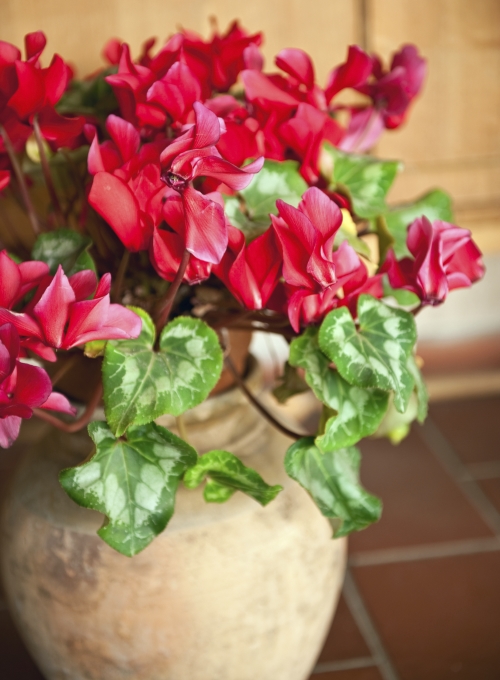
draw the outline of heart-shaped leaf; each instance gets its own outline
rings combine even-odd
[[[339,373],[330,366],[331,360],[319,349],[317,329],[310,327],[299,337],[294,339],[290,346],[290,364],[305,369],[306,381],[320,401],[336,413],[327,420],[324,434],[316,438],[316,444],[323,450],[333,450],[351,446],[364,437],[373,433],[380,424],[388,405],[388,393],[377,389],[367,389],[351,385],[343,379]]]
[[[256,471],[246,466],[232,453],[221,450],[213,450],[201,456],[195,466],[190,468],[184,478],[184,484],[189,488],[195,488],[208,476],[208,481],[204,491],[205,500],[209,502],[225,502],[238,489],[264,506],[274,499],[282,489],[280,485],[269,486]]]
[[[340,524],[334,533],[335,537],[345,536],[353,531],[362,529],[381,518],[381,501],[364,490],[360,485],[358,475],[360,460],[360,453],[355,447],[323,452],[316,446],[312,437],[307,437],[299,440],[288,449],[285,459],[285,467],[287,474],[309,492],[322,514],[333,520],[340,520]]]
[[[327,176],[330,190],[346,193],[351,200],[354,211],[359,217],[372,218],[387,212],[387,207],[385,200],[389,189],[402,165],[397,161],[385,161],[364,155],[359,155],[343,152],[326,142],[322,148],[329,162],[322,165],[328,165]]]
[[[296,208],[308,186],[299,173],[298,164],[294,161],[278,161],[266,160],[262,169],[253,179],[249,186],[240,192],[237,197],[225,197],[225,211],[231,223],[242,231],[248,239],[253,239],[265,231],[270,224],[269,214],[277,214],[276,201],[278,197]]]
[[[81,506],[99,511],[108,517],[98,533],[102,539],[119,552],[128,556],[133,556],[145,548],[166,526],[174,511],[175,497],[179,481],[185,471],[196,463],[197,455],[193,448],[164,428],[153,424],[129,428],[126,440],[116,438],[104,422],[94,422],[89,425],[88,430],[96,446],[96,452],[88,462],[80,466],[63,470],[60,474],[60,483],[71,498]]]
[[[361,295],[358,302],[358,311],[359,333],[349,311],[344,307],[333,310],[325,318],[320,328],[319,337],[320,348],[336,365],[339,372],[348,383],[361,387],[372,387],[394,392],[394,403],[398,411],[404,412],[415,383],[412,373],[408,370],[407,361],[416,340],[416,329],[413,316],[401,310],[390,308],[383,303],[368,295]]]
[[[154,324],[147,313],[137,308],[132,309],[144,319],[140,336],[136,340],[107,341],[103,366],[103,376],[105,411],[108,424],[116,436],[122,435],[130,425],[145,424],[166,413],[176,416],[204,401],[219,379],[222,368],[223,356],[216,333],[201,320],[188,317],[179,317],[167,325],[161,333],[158,353],[154,351],[155,333]]]
[[[67,276],[74,274],[85,269],[90,269],[96,271],[95,265],[91,257],[87,251],[92,244],[91,239],[69,229],[61,229],[54,231],[39,235],[34,245],[31,258],[45,262],[49,266],[51,274],[55,274],[60,264]]]

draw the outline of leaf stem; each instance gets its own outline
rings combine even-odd
[[[179,267],[175,277],[168,290],[164,299],[159,307],[157,314],[156,328],[159,335],[168,320],[175,297],[181,284],[189,262],[190,253],[185,249]]]
[[[59,200],[56,192],[44,146],[41,132],[36,115],[33,123],[35,136],[38,148],[43,173],[45,181],[54,210],[57,226],[60,227],[64,226],[65,221]]]
[[[120,301],[123,286],[125,274],[127,270],[130,258],[130,251],[125,249],[119,265],[117,273],[112,290],[111,296],[112,302],[119,303]]]
[[[102,396],[103,390],[102,383],[99,382],[95,391],[87,405],[85,410],[77,420],[71,423],[67,423],[48,413],[40,409],[34,409],[33,412],[36,416],[54,426],[60,430],[69,433],[75,433],[82,429],[89,423]]]
[[[0,134],[4,142],[7,153],[17,179],[21,192],[23,200],[34,234],[37,235],[40,233],[40,229],[39,222],[30,197],[22,170],[7,132],[4,127],[0,124]]]
[[[286,436],[292,439],[298,440],[307,435],[298,433],[291,430],[278,421],[263,405],[250,391],[236,369],[229,355],[227,355],[224,360],[226,364],[233,376],[237,385],[251,403],[271,425],[272,425]]]

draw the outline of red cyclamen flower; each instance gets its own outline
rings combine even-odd
[[[54,349],[62,349],[67,350],[93,340],[128,339],[137,337],[141,329],[141,320],[135,313],[118,304],[111,304],[109,296],[112,275],[106,273],[98,284],[94,272],[86,270],[67,278],[60,265],[55,276],[46,278],[38,287],[33,299],[22,313],[16,313],[0,308],[0,323],[13,323],[22,338],[22,345],[50,361],[56,361]]]
[[[52,393],[52,385],[47,373],[42,368],[19,360],[20,350],[20,339],[14,324],[8,323],[0,326],[0,447],[5,448],[9,447],[18,436],[21,420],[32,416],[35,407],[60,411],[74,415],[76,411],[62,394]]]

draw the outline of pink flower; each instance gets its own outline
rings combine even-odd
[[[162,168],[162,180],[181,195],[184,210],[185,230],[185,248],[198,259],[216,264],[220,261],[227,247],[228,237],[223,208],[218,204],[192,187],[191,182],[199,177],[211,178],[235,190],[241,190],[249,184],[254,174],[262,168],[264,158],[260,158],[241,169],[223,159],[216,147],[224,128],[219,118],[205,106],[196,101],[194,108],[197,122],[182,135],[165,148],[160,157]]]
[[[126,339],[138,337],[141,329],[141,320],[136,314],[120,305],[110,303],[109,294],[111,283],[111,275],[106,273],[98,284],[95,274],[89,270],[82,271],[68,278],[60,266],[55,276],[45,278],[39,285],[34,297],[22,313],[13,312],[0,308],[0,323],[12,323],[22,338],[22,345],[50,361],[56,361],[54,349],[62,349],[67,350],[93,340]]]
[[[388,274],[391,285],[395,288],[404,288],[416,293],[424,304],[436,305],[444,301],[449,291],[458,288],[469,286],[484,276],[484,267],[481,257],[481,253],[471,238],[469,231],[449,223],[438,220],[431,223],[425,216],[415,220],[408,228],[407,246],[414,258],[407,258],[397,261],[392,250],[389,253],[380,272]]]
[[[49,274],[49,266],[43,262],[33,261],[24,262],[18,265],[10,258],[4,249],[0,254],[0,307],[11,309],[32,289],[39,284],[44,277]]]
[[[213,273],[222,280],[232,294],[241,304],[250,309],[261,309],[265,307],[278,283],[281,271],[282,259],[280,246],[274,230],[270,228],[246,246],[244,233],[229,224],[229,243],[228,248],[221,262],[213,268]]]
[[[14,325],[9,322],[0,326],[0,447],[5,448],[9,447],[17,437],[22,419],[32,417],[33,409],[38,407],[72,414],[76,412],[62,394],[52,393],[52,385],[46,372],[41,368],[19,360],[20,350],[20,341],[18,333]]]

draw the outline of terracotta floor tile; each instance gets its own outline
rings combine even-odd
[[[19,636],[12,623],[10,616],[7,611],[0,611],[0,678],[3,680],[44,680],[43,676],[38,670],[25,648]]]
[[[487,479],[478,481],[478,483],[491,502],[500,514],[500,478],[495,478],[493,479]]]
[[[362,452],[361,479],[367,489],[381,498],[384,505],[381,522],[350,536],[350,552],[354,552],[484,537],[492,535],[490,530],[431,452],[427,448],[414,431],[396,447],[385,439],[365,441],[360,447]]]
[[[470,463],[496,460],[500,460],[500,395],[485,398],[471,399],[442,403],[436,403],[431,406],[430,414],[435,423],[448,440],[464,463]]]
[[[370,652],[350,612],[343,596],[341,596],[334,618],[331,628],[320,656],[317,663],[322,663],[353,658],[370,656]]]
[[[500,676],[500,589],[499,585],[500,552],[360,568],[354,569],[354,577],[391,660],[402,680],[498,680]]]
[[[330,672],[311,675],[310,680],[383,680],[382,676],[376,667],[371,668],[365,668]]]

